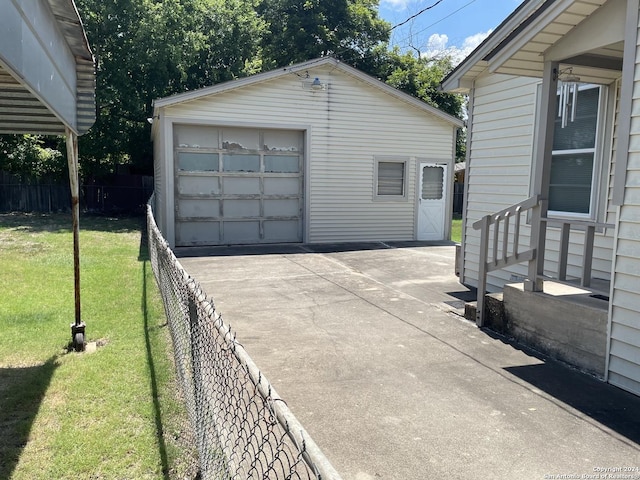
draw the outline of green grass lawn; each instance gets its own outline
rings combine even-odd
[[[87,323],[86,341],[97,341],[100,346],[94,354],[69,352],[70,325],[74,320],[73,255],[70,215],[0,214],[0,283],[2,290],[0,305],[0,479],[161,479],[177,476],[187,467],[181,447],[185,417],[177,398],[162,305],[141,238],[142,218],[80,217],[82,319]]]
[[[461,242],[462,232],[462,216],[455,214],[452,220],[451,239],[453,241],[459,243]]]

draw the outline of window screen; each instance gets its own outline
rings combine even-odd
[[[434,167],[430,166],[425,166],[423,169],[423,173],[421,193],[421,198],[425,200],[438,200],[442,199],[443,195],[444,168],[437,166]]]
[[[378,164],[377,195],[384,196],[404,196],[404,186],[405,162],[384,162],[380,161]]]

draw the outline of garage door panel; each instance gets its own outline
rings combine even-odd
[[[185,152],[179,152],[177,156],[178,158],[178,169],[182,171],[219,171],[219,155],[215,153]]]
[[[303,182],[303,166],[304,136],[302,131],[195,125],[174,125],[174,142],[176,213],[176,242],[178,246],[294,242],[302,242]]]
[[[253,200],[227,199],[223,201],[223,209],[222,213],[224,218],[237,217],[260,217],[260,200],[257,199]]]
[[[299,230],[299,220],[265,220],[263,225],[264,231],[264,237],[266,241],[275,242],[284,242],[293,241],[290,239],[297,239],[297,241],[301,241]]]
[[[237,177],[223,177],[223,190],[225,195],[253,195],[260,192],[260,179],[256,177],[239,178]]]
[[[176,236],[177,245],[199,245],[216,244],[220,242],[220,226],[219,222],[183,222],[180,223],[180,228],[177,229]]]
[[[302,135],[297,131],[275,130],[268,130],[263,133],[264,141],[263,149],[269,151],[286,151],[297,152],[302,150]]]
[[[299,177],[267,177],[265,176],[263,181],[264,183],[264,195],[298,195],[300,192],[300,182]]]
[[[230,150],[260,150],[260,132],[254,129],[240,128],[224,128],[222,131],[222,148]]]
[[[174,141],[175,145],[184,148],[201,148],[205,147],[210,148],[217,148],[218,146],[219,129],[211,126],[197,125],[174,125]]]
[[[178,212],[180,218],[216,217],[220,217],[220,201],[213,199],[180,199]]]
[[[300,169],[300,161],[299,156],[265,155],[264,160],[264,171],[270,173],[298,173]]]
[[[245,243],[256,243],[256,239],[259,239],[260,235],[260,222],[256,220],[257,221],[242,221],[224,222],[224,243],[236,244]]]
[[[240,155],[223,155],[223,171],[228,172],[251,172],[255,173],[260,172],[260,155],[248,155],[242,154]]]
[[[220,193],[220,188],[219,177],[207,176],[190,176],[182,174],[178,176],[178,183],[177,187],[179,195],[215,195]]]
[[[297,199],[277,199],[273,200],[267,199],[264,200],[264,216],[268,217],[279,216],[285,216],[294,217],[299,215],[299,200]]]

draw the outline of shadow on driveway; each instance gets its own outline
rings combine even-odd
[[[589,376],[552,361],[548,361],[542,364],[507,367],[506,371],[549,395],[560,402],[584,414],[597,422],[640,445],[640,398]]]

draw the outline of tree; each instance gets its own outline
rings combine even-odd
[[[66,158],[61,152],[65,145],[61,144],[61,140],[55,137],[44,137],[36,135],[28,134],[26,135],[0,135],[0,171],[6,171],[24,178],[39,177],[46,177],[59,180],[68,178]]]
[[[98,176],[112,172],[121,164],[128,164],[136,172],[152,174],[152,149],[148,119],[152,115],[152,100],[267,70],[328,55],[332,55],[448,113],[461,117],[462,97],[439,92],[439,82],[452,67],[449,59],[428,59],[388,48],[390,25],[377,16],[378,0],[109,0],[76,0],[97,63],[96,122],[88,133],[80,137],[81,176]],[[20,171],[19,159],[35,172],[51,173],[64,163],[66,153],[63,140],[20,135],[14,140],[0,141],[0,150],[15,151],[0,159],[1,165]]]
[[[97,114],[96,123],[90,131],[80,139],[83,173],[99,174],[113,171],[115,165],[127,163],[140,172],[151,173],[152,157],[150,138],[150,126],[146,119],[151,116],[153,99],[162,97],[245,75],[255,70],[254,60],[256,56],[262,23],[255,13],[255,2],[238,0],[117,0],[106,2],[99,0],[78,0],[78,5],[97,64],[97,79],[96,92]]]
[[[385,45],[389,37],[390,25],[378,17],[377,8],[378,0],[261,0],[258,7],[258,12],[268,27],[261,40],[263,64],[265,70],[300,62],[323,56],[332,55],[356,67],[376,46]]]

